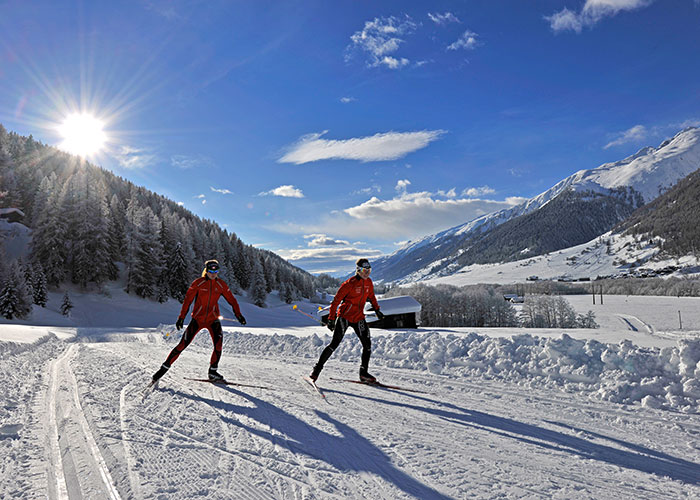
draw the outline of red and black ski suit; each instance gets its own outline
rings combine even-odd
[[[333,320],[338,316],[333,332],[332,342],[324,349],[314,370],[316,374],[320,372],[326,362],[341,342],[348,326],[352,327],[362,344],[361,365],[361,370],[367,371],[371,354],[371,346],[370,331],[365,319],[364,310],[365,305],[368,299],[376,312],[380,309],[374,293],[373,283],[370,278],[363,279],[358,274],[342,283],[331,304],[328,319]]]
[[[195,280],[187,290],[180,314],[178,318],[184,320],[191,304],[194,300],[192,318],[179,343],[170,353],[164,364],[169,367],[192,341],[199,331],[206,328],[210,333],[214,347],[210,362],[210,368],[217,369],[222,350],[222,329],[219,316],[218,300],[222,295],[231,306],[237,318],[241,316],[239,305],[226,283],[218,278],[209,279],[205,276]]]

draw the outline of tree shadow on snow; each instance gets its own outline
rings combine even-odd
[[[441,407],[438,408],[386,400],[368,396],[345,393],[350,396],[374,402],[428,413],[450,422],[491,432],[507,438],[516,439],[524,443],[618,466],[660,476],[664,476],[693,485],[700,485],[700,465],[674,456],[635,444],[561,423],[546,421],[545,422],[574,431],[584,433],[600,440],[606,440],[628,449],[627,450],[592,442],[586,439],[507,418],[478,411],[461,408],[455,405],[412,394],[403,394],[407,397]]]
[[[394,466],[388,456],[353,428],[340,422],[324,412],[315,410],[317,416],[335,427],[337,434],[323,431],[270,403],[229,386],[222,386],[220,389],[245,399],[252,403],[253,407],[233,404],[174,390],[173,392],[185,398],[208,404],[217,409],[248,417],[278,432],[268,431],[246,425],[237,419],[220,416],[223,422],[243,429],[252,434],[289,449],[293,454],[301,454],[327,463],[339,471],[375,474],[406,493],[421,499],[450,500],[451,498],[424,484]]]

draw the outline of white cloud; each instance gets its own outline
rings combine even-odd
[[[409,180],[406,179],[397,181],[397,183],[395,187],[395,190],[399,192],[406,192],[407,188],[411,183]]]
[[[584,27],[592,27],[606,17],[612,17],[622,11],[630,11],[644,8],[651,4],[655,0],[586,0],[579,13],[565,8],[558,12],[544,18],[549,21],[551,29],[555,32],[568,31],[573,31],[580,33]]]
[[[379,133],[372,136],[340,140],[329,140],[320,138],[328,132],[309,134],[303,137],[296,143],[290,147],[288,152],[277,162],[301,164],[315,161],[333,159],[345,159],[358,160],[363,162],[395,160],[415,151],[423,148],[447,132],[443,130],[425,130],[413,132],[393,132]]]
[[[487,186],[483,186],[475,188],[474,187],[463,190],[462,195],[467,196],[471,198],[495,193],[495,190]]]
[[[403,58],[398,59],[391,56],[383,56],[377,65],[384,65],[392,69],[397,69],[406,66],[411,62],[407,58]]]
[[[127,169],[138,169],[147,167],[156,162],[157,158],[155,154],[148,153],[144,150],[129,146],[120,146],[118,150],[112,154],[120,166]]]
[[[269,195],[281,197],[304,198],[303,192],[299,189],[291,185],[283,185],[268,191],[259,193],[259,196],[267,196]]]
[[[479,45],[478,38],[478,34],[468,30],[462,34],[460,38],[448,46],[446,50],[456,50],[461,49],[470,50],[475,48]]]
[[[172,155],[171,158],[171,165],[181,169],[188,169],[195,168],[208,167],[212,165],[212,160],[205,156],[200,155],[196,156],[178,155]]]
[[[444,25],[450,23],[462,23],[455,15],[450,12],[446,12],[442,14],[437,13],[433,14],[434,13],[428,13],[428,17],[436,24],[440,25]]]
[[[386,66],[392,69],[397,69],[408,64],[409,60],[403,57],[397,58],[390,55],[395,53],[405,40],[399,37],[413,33],[418,25],[407,15],[401,19],[393,16],[376,18],[372,21],[366,21],[363,29],[354,33],[351,37],[352,43],[348,46],[346,60],[348,60],[353,49],[367,54],[368,58],[367,63],[368,67]]]
[[[202,200],[201,202],[202,204],[206,204],[207,200],[206,201],[206,196],[204,194],[200,194],[194,197],[197,199],[201,199]]]
[[[418,238],[465,223],[484,215],[522,203],[526,199],[514,197],[503,200],[497,200],[466,198],[445,198],[438,193],[419,192],[417,193],[401,193],[392,199],[384,200],[374,197],[359,205],[348,208],[341,212],[332,213],[308,225],[288,223],[269,226],[268,229],[288,234],[337,234],[341,227],[343,238],[354,239],[372,238],[383,241],[392,241]]]
[[[291,261],[306,259],[329,260],[327,259],[342,260],[353,260],[362,256],[377,256],[383,253],[378,250],[373,250],[361,249],[350,246],[345,247],[337,247],[307,248],[289,249],[276,252],[285,259]]]
[[[449,189],[451,190],[446,191],[442,190],[438,190],[437,193],[440,197],[441,196],[449,198],[454,198],[458,195],[456,195],[456,189],[454,188]]]
[[[619,134],[619,137],[605,145],[604,149],[625,144],[631,142],[641,141],[646,138],[648,133],[646,128],[642,125],[637,125]]]
[[[340,102],[345,103],[357,102],[357,99],[353,97],[341,97],[340,100]]]
[[[220,189],[210,186],[211,191],[223,194],[233,194],[235,193],[227,189]]]
[[[342,246],[348,246],[350,245],[349,241],[345,240],[339,240],[329,237],[324,234],[309,234],[302,237],[311,241],[307,242],[309,247],[319,247]]]
[[[377,185],[378,184],[373,184],[372,186],[353,191],[349,194],[356,195],[360,194],[365,195],[369,195],[375,192],[378,193],[382,192],[381,191],[381,186]]]

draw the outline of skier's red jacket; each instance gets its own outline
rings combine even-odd
[[[210,279],[206,277],[202,277],[193,281],[186,293],[179,317],[184,320],[187,314],[190,305],[194,299],[194,305],[192,313],[192,318],[197,321],[197,324],[203,327],[210,324],[219,317],[218,299],[223,295],[227,302],[231,305],[236,316],[240,316],[240,309],[237,301],[230,290],[227,284],[222,280],[218,278]]]
[[[329,320],[335,319],[337,310],[337,315],[352,323],[356,323],[365,318],[364,309],[366,301],[369,300],[376,311],[380,309],[374,293],[373,283],[370,278],[363,279],[356,275],[342,283],[331,304],[329,314]]]

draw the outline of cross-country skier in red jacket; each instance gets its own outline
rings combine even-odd
[[[192,341],[199,331],[206,328],[210,334],[214,345],[214,349],[210,361],[208,376],[211,381],[217,382],[225,380],[217,371],[222,349],[222,329],[219,316],[218,300],[222,295],[231,306],[237,319],[243,326],[247,322],[241,313],[238,303],[225,282],[217,277],[220,267],[217,260],[207,260],[201,278],[196,279],[187,290],[180,314],[176,322],[176,328],[179,330],[183,328],[185,318],[192,302],[194,301],[191,320],[180,341],[176,347],[172,349],[166,360],[152,378],[154,384],[162,377],[182,352]]]
[[[384,315],[380,311],[374,292],[373,283],[369,276],[371,272],[371,266],[368,259],[362,258],[356,262],[356,274],[341,285],[332,302],[329,313],[327,326],[333,333],[332,341],[322,352],[319,359],[310,376],[312,380],[316,381],[326,362],[343,339],[346,329],[351,326],[360,340],[362,345],[361,364],[359,374],[361,381],[371,383],[376,382],[376,378],[368,373],[368,366],[371,354],[371,342],[369,328],[365,319],[364,310],[365,302],[369,300],[379,320],[383,319]]]

